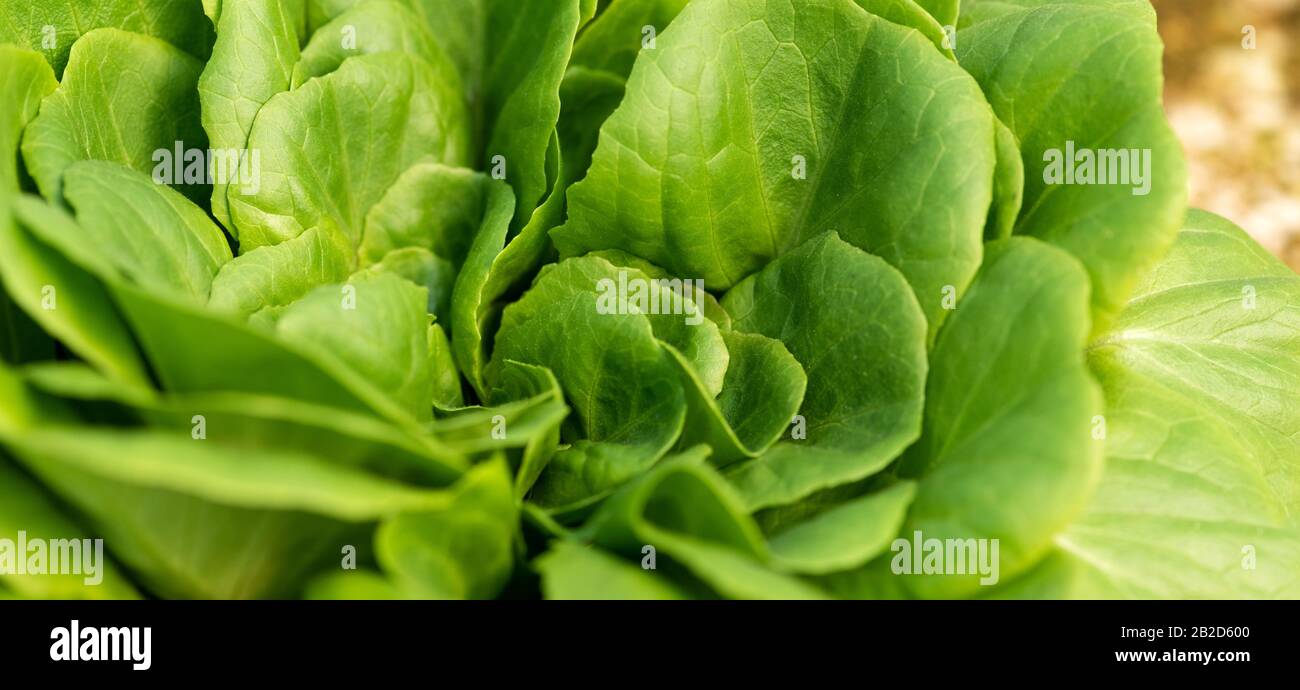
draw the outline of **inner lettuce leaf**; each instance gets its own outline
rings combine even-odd
[[[260,110],[271,97],[289,89],[293,71],[300,58],[299,25],[305,16],[304,0],[247,0],[229,3],[216,22],[217,36],[212,53],[198,81],[202,123],[213,149],[222,153],[221,166],[252,165],[243,161],[252,124]],[[214,179],[211,204],[213,216],[234,236],[239,232],[229,216],[226,179]],[[217,171],[218,162],[209,160],[209,170]]]
[[[403,53],[384,53],[347,60],[338,71],[271,98],[259,112],[249,135],[249,148],[261,154],[261,184],[254,190],[241,185],[228,190],[232,219],[238,229],[242,252],[295,238],[312,228],[341,233],[354,247],[361,239],[366,214],[410,166],[419,162],[439,162],[457,166],[468,163],[470,143],[464,104],[452,75],[441,73],[425,61]]]
[[[463,91],[475,143],[471,164],[478,169],[495,170],[514,189],[516,206],[511,227],[518,232],[550,193],[555,180],[547,172],[548,149],[561,111],[560,89],[578,31],[595,13],[595,0],[557,0],[545,2],[520,2],[513,0],[395,0],[381,3],[371,0],[308,0],[308,20],[319,39],[318,46],[308,46],[299,80],[328,68],[339,56],[334,28],[353,27],[358,46],[351,54],[398,48],[410,54],[431,55],[435,61],[451,60]],[[418,20],[420,27],[400,26],[402,16]],[[356,29],[371,22],[376,28],[369,33]],[[410,12],[378,6],[400,4]]]
[[[751,510],[792,503],[824,489],[859,480],[881,470],[919,437],[927,368],[925,318],[903,276],[889,264],[828,233],[804,244],[730,290],[722,301],[738,332],[756,333],[780,341],[801,365],[808,382],[797,418],[788,419],[786,438],[757,458],[728,468],[727,475]]]
[[[203,6],[196,2],[172,0],[60,0],[56,2],[17,2],[0,5],[0,43],[12,44],[42,53],[57,75],[61,76],[70,60],[70,52],[81,37],[99,28],[114,28],[150,36],[161,40],[189,53],[198,60],[207,60],[213,45],[213,25],[203,13]]]
[[[489,381],[500,376],[501,361],[513,361],[550,368],[574,409],[574,419],[566,435],[566,441],[617,447],[603,454],[583,445],[560,453],[540,480],[538,501],[553,507],[577,502],[629,478],[628,472],[639,472],[670,450],[680,433],[686,409],[680,379],[666,352],[659,346],[650,318],[640,313],[602,314],[597,287],[599,280],[617,280],[619,269],[597,256],[570,260],[545,268],[531,289],[519,300],[505,309],[487,374]],[[621,469],[596,470],[610,462]]]
[[[43,100],[40,113],[27,127],[22,146],[24,159],[42,194],[52,200],[62,200],[62,176],[70,165],[81,160],[102,160],[120,163],[174,186],[198,203],[210,195],[202,164],[185,169],[186,152],[206,149],[208,140],[200,124],[200,103],[195,86],[204,64],[171,45],[152,37],[111,28],[92,30],[76,42],[58,90]],[[157,151],[169,152],[171,165],[159,165]]]
[[[690,3],[659,38],[655,51],[643,51],[629,78],[625,100],[604,125],[588,176],[569,191],[569,221],[551,235],[565,257],[611,247],[641,256],[684,278],[702,278],[710,289],[725,290],[808,239],[827,231],[888,261],[910,281],[934,336],[944,316],[943,292],[962,292],[980,264],[982,231],[991,201],[995,160],[993,116],[975,80],[916,33],[872,15],[848,0],[814,0],[796,5],[752,0]]]

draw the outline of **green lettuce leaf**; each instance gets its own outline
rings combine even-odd
[[[498,460],[475,467],[455,486],[446,505],[435,510],[403,513],[385,521],[376,534],[377,557],[382,567],[402,590],[417,598],[452,599],[487,599],[496,596],[505,585],[512,571],[514,556],[513,547],[518,525],[518,515],[512,492],[510,475],[504,461]]]
[[[1089,347],[1089,363],[1106,390],[1106,471],[1096,495],[1081,518],[1057,539],[1053,556],[1004,595],[1109,598],[1295,598],[1300,595],[1300,384],[1300,278],[1227,220],[1194,210],[1171,251],[1140,284],[1112,328]]]
[[[100,28],[113,28],[147,35],[163,40],[201,60],[207,60],[213,45],[213,26],[204,14],[204,6],[190,0],[50,0],[41,2],[7,3],[0,5],[0,43],[12,43],[43,54],[57,75],[62,75],[74,45],[82,36]]]
[[[759,457],[728,469],[727,475],[751,510],[791,503],[827,488],[861,479],[882,469],[919,436],[927,367],[924,316],[904,278],[888,264],[829,233],[812,240],[733,288],[722,300],[738,331],[756,333],[781,341],[806,372],[807,387],[797,419],[786,420],[791,436]]]
[[[343,545],[354,544],[363,526],[405,511],[431,509],[446,504],[445,493],[404,486],[301,453],[227,448],[172,432],[51,428],[30,430],[20,436],[3,438],[26,467],[63,499],[88,516],[95,531],[140,581],[162,596],[230,599],[294,595],[304,577],[336,557]]]
[[[1008,579],[1029,568],[1050,548],[1053,539],[1082,511],[1102,472],[1102,443],[1090,436],[1091,425],[1103,409],[1100,394],[1082,356],[1089,329],[1087,278],[1076,261],[1064,252],[1026,237],[990,244],[985,265],[941,333],[934,349],[927,386],[924,431],[898,467],[901,476],[916,478],[918,486],[901,534],[906,538],[919,531],[923,540],[998,540],[998,579]],[[991,582],[968,567],[966,574],[907,574],[903,584],[921,597],[951,597],[972,594]]]
[[[401,53],[384,53],[348,59],[338,70],[294,90],[273,96],[256,116],[248,140],[248,150],[261,152],[261,180],[255,191],[242,185],[228,188],[231,215],[244,251],[292,239],[312,228],[331,228],[342,233],[354,247],[361,241],[366,215],[408,168],[422,162],[461,165],[468,162],[469,142],[468,123],[454,75],[439,71],[421,59]]]
[[[69,167],[64,176],[64,195],[80,219],[80,226],[97,249],[125,275],[141,287],[189,297],[200,303],[207,301],[214,274],[233,257],[224,235],[203,210],[172,189],[155,183],[145,175],[117,163],[98,161],[81,161]]]
[[[213,150],[220,152],[223,167],[241,163],[253,122],[260,110],[273,96],[289,89],[294,68],[300,59],[298,27],[304,16],[304,0],[242,0],[231,4],[216,22],[217,38],[197,85],[202,108],[201,119]],[[237,236],[237,230],[230,218],[226,192],[227,182],[248,183],[227,174],[219,179],[214,175],[212,197],[212,213],[227,230]]]
[[[1144,0],[1107,0],[1103,2],[1046,2],[976,3],[977,9],[996,4],[1000,12],[959,32],[958,53],[962,66],[979,81],[997,114],[1019,141],[1024,169],[1023,205],[1014,232],[1038,237],[1066,249],[1080,259],[1091,277],[1094,331],[1099,334],[1122,307],[1141,276],[1169,247],[1182,222],[1186,203],[1186,171],[1180,145],[1165,118],[1162,106],[1161,43],[1156,31],[1154,10]],[[1128,151],[1130,164],[1145,162],[1146,168],[1137,168],[1143,184],[1049,184],[1049,157],[1056,151],[1063,159],[1067,150]]]
[[[643,51],[628,81],[626,98],[604,126],[589,175],[569,191],[569,221],[551,234],[564,257],[607,248],[621,249],[662,266],[675,276],[704,279],[710,289],[725,290],[810,238],[832,229],[850,243],[882,256],[908,278],[926,315],[932,337],[945,314],[941,304],[945,290],[962,291],[980,264],[982,231],[991,201],[995,158],[993,117],[975,81],[918,34],[863,11],[849,0],[811,0],[798,6],[754,0],[690,3],[659,40],[657,50]]]
[[[149,386],[149,375],[123,318],[101,283],[60,252],[59,246],[51,243],[44,231],[53,230],[78,243],[82,233],[70,216],[31,197],[13,199],[11,208],[0,202],[0,275],[8,295],[32,320],[74,352],[99,367],[117,381],[137,387]]]
[[[202,163],[187,171],[183,166],[193,150],[207,150],[208,141],[199,121],[200,106],[196,85],[203,64],[170,44],[149,36],[108,28],[91,31],[75,43],[60,86],[42,102],[40,113],[28,126],[22,145],[24,159],[43,196],[54,201],[62,199],[63,176],[68,167],[80,160],[104,160],[120,163],[177,187],[190,199],[200,203],[210,195]]]

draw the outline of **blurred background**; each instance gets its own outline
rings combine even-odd
[[[1154,0],[1165,45],[1165,104],[1168,115],[1183,144],[1189,163],[1190,203],[1230,218],[1300,272],[1300,0]]]

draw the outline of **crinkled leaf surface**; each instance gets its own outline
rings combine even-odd
[[[468,162],[470,140],[465,107],[452,73],[440,72],[422,59],[402,53],[384,53],[348,59],[338,70],[290,91],[273,96],[257,115],[249,136],[249,150],[261,152],[261,180],[255,191],[238,185],[228,189],[231,213],[243,250],[273,244],[299,236],[310,228],[334,226],[355,246],[361,240],[366,214],[413,163],[440,162],[455,166]]]
[[[398,0],[363,0],[315,31],[302,52],[301,60],[293,66],[292,87],[297,88],[309,79],[334,71],[350,56],[388,52],[401,52],[422,58],[441,70],[450,65],[449,58],[431,35],[427,26],[410,8],[411,3]]]
[[[351,275],[354,265],[354,255],[348,239],[334,226],[328,224],[322,227],[309,229],[297,237],[272,245],[257,247],[242,253],[222,266],[212,280],[208,304],[214,310],[234,315],[249,316],[264,312],[274,312],[295,302],[315,287],[342,282]]]
[[[637,465],[638,471],[670,449],[680,433],[686,407],[678,375],[666,352],[660,348],[649,318],[641,314],[600,313],[597,284],[601,280],[617,280],[619,269],[603,259],[589,256],[546,267],[528,292],[505,310],[497,337],[489,379],[500,361],[509,360],[546,367],[554,373],[574,411],[574,428],[569,432],[586,442],[618,446],[596,454],[607,459],[618,458],[618,466]],[[556,459],[547,473],[578,473],[584,480],[564,482],[571,488],[550,494],[547,504],[558,505],[583,498],[572,494],[580,484],[584,493],[628,479],[621,473],[592,475],[598,464],[584,452],[582,461]],[[584,451],[598,450],[584,444]]]

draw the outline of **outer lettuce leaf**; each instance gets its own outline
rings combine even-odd
[[[239,393],[158,394],[145,390],[124,389],[83,364],[64,362],[28,365],[20,372],[32,388],[50,396],[84,402],[110,402],[128,408],[135,417],[155,427],[192,432],[196,415],[202,415],[207,438],[218,445],[310,452],[339,464],[410,483],[438,486],[449,484],[469,465],[465,457],[438,437],[417,433],[366,415],[285,398]]]
[[[10,200],[0,191],[0,277],[10,298],[47,332],[62,342],[72,351],[99,367],[108,375],[122,383],[138,387],[149,385],[149,377],[132,337],[103,285],[62,254],[44,233],[48,228],[79,242],[81,231],[67,215],[29,196]]]
[[[284,596],[295,593],[303,577],[333,558],[359,533],[357,527],[403,511],[433,508],[447,502],[444,494],[389,482],[300,453],[228,448],[191,439],[189,435],[158,431],[129,432],[68,428],[31,429],[19,436],[3,439],[28,469],[65,500],[84,512],[109,547],[149,589],[162,595],[208,598],[248,598]]]
[[[93,336],[100,347],[112,346],[114,359],[101,359],[115,366],[114,375],[129,382],[147,386],[143,373],[131,374],[134,334],[165,390],[180,392],[241,391],[293,398],[346,409],[374,413],[401,424],[412,424],[410,413],[398,406],[390,397],[348,367],[339,367],[335,356],[321,356],[316,350],[279,339],[266,328],[257,328],[172,295],[145,291],[125,279],[119,271],[83,241],[84,234],[75,221],[60,211],[29,197],[17,202],[33,238],[50,250],[49,262],[58,262],[73,280],[80,281],[70,294],[92,299],[94,290],[106,289],[131,328],[131,335],[113,320],[117,312],[109,306],[96,306],[92,311],[96,326],[70,328],[71,337]],[[110,337],[122,339],[122,344],[104,340]]]
[[[1300,278],[1233,225],[1208,213],[1193,211],[1171,251],[1141,283],[1111,330],[1091,345],[1088,359],[1106,392],[1107,468],[1099,490],[1082,518],[1056,539],[1056,553],[1034,572],[1002,593],[1006,596],[1058,596],[1104,598],[1296,598],[1300,592],[1300,368]]]
[[[0,534],[13,541],[23,531],[30,537],[50,540],[96,538],[101,536],[90,533],[59,506],[44,488],[11,462],[0,448]],[[82,562],[83,574],[20,575],[12,573],[0,574],[0,585],[12,598],[101,599],[136,598],[136,591],[106,552],[97,564],[100,582],[87,582],[89,564]],[[70,416],[66,409],[36,395],[4,364],[0,362],[0,440],[25,434],[40,420],[64,419]],[[19,558],[28,558],[24,552]]]
[[[375,414],[398,423],[410,420],[409,412],[349,367],[338,367],[335,357],[322,357],[317,350],[285,341],[263,328],[253,327],[202,308],[163,299],[128,285],[114,285],[113,292],[131,324],[165,388],[179,392],[236,391],[282,396],[349,410]]]
[[[87,238],[106,259],[137,284],[145,288],[186,296],[200,303],[207,301],[213,278],[219,268],[231,260],[231,251],[224,235],[203,210],[172,189],[155,183],[145,175],[120,164],[100,161],[83,161],[68,167],[64,181],[64,193],[67,200],[76,210]]]
[[[74,540],[74,548],[80,548],[79,540],[98,538],[66,516],[44,489],[7,460],[0,459],[0,533],[7,539],[15,539],[20,532],[24,532],[28,540],[43,539],[52,544],[57,540]],[[90,575],[85,569],[92,564],[82,563],[83,573],[36,575],[0,574],[0,583],[21,597],[49,599],[133,599],[139,595],[120,569],[106,554],[94,565],[99,571],[100,582],[86,582]],[[18,558],[26,558],[28,554],[19,554]]]
[[[1020,0],[1012,3],[977,3],[977,8],[996,4],[998,13],[959,32],[958,53],[962,66],[978,79],[999,118],[1019,140],[1025,173],[1024,203],[1014,232],[1035,236],[1068,250],[1082,261],[1091,278],[1094,330],[1099,334],[1122,307],[1141,276],[1169,247],[1182,221],[1186,202],[1186,171],[1180,145],[1166,121],[1161,104],[1161,44],[1156,31],[1154,11],[1145,0],[1100,0],[1092,2],[1053,2]],[[1071,140],[1078,149],[1134,149],[1150,151],[1149,194],[1136,196],[1128,185],[1045,184],[1046,151],[1065,150]]]

